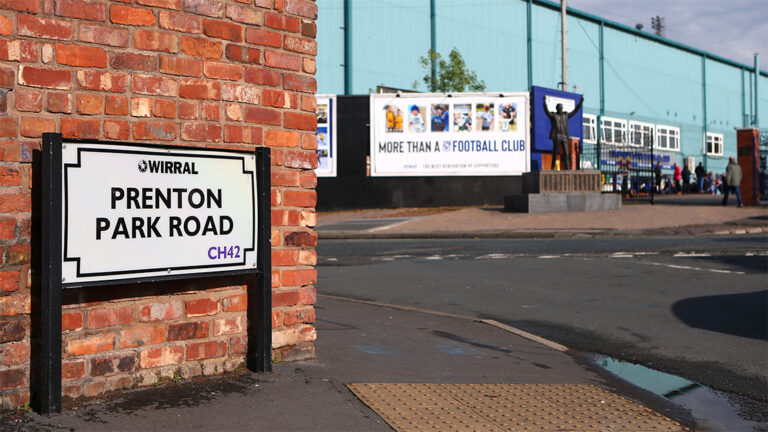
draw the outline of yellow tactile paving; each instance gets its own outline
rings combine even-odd
[[[351,391],[399,432],[436,430],[443,431],[635,431],[684,431],[688,430],[677,422],[641,405],[592,385],[469,384],[389,383],[355,383],[347,385]]]

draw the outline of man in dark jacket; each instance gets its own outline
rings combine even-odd
[[[742,207],[743,205],[740,190],[740,185],[742,177],[742,171],[740,167],[736,162],[734,157],[732,155],[729,159],[729,163],[726,170],[724,190],[724,197],[722,203],[723,206],[727,206],[727,204],[729,193],[735,193],[737,198],[737,206]]]
[[[654,171],[655,177],[656,189],[658,193],[662,193],[661,185],[662,175],[662,166],[660,160],[656,165]]]
[[[695,174],[697,179],[698,188],[698,192],[703,192],[704,190],[704,186],[706,175],[707,174],[705,168],[704,168],[702,163],[700,162],[696,168],[695,170]]]
[[[686,162],[684,165],[682,172],[682,177],[683,181],[682,192],[686,193],[690,192],[690,182],[691,172],[688,167]]]

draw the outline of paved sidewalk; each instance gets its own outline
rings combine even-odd
[[[359,211],[328,213],[320,213],[318,231],[320,238],[389,238],[412,237],[558,237],[596,235],[734,234],[768,232],[768,208],[764,206],[737,208],[734,203],[726,208],[720,205],[721,196],[691,195],[685,196],[659,197],[656,204],[628,204],[618,210],[586,212],[536,214],[511,213],[503,212],[501,208],[478,208],[447,209],[423,216],[418,213],[421,209],[415,210],[411,216],[406,209]]]
[[[321,297],[318,304],[317,360],[275,365],[274,373],[267,376],[245,372],[239,375],[169,384],[117,394],[107,399],[97,399],[66,410],[62,414],[43,417],[35,414],[26,415],[26,423],[17,423],[6,415],[0,423],[0,430],[143,430],[156,431],[227,430],[268,430],[269,431],[384,431],[393,429],[347,387],[359,392],[363,383],[405,383],[401,388],[424,388],[424,384],[438,385],[442,396],[429,404],[405,393],[394,394],[403,403],[415,401],[422,409],[449,420],[465,413],[469,419],[480,416],[503,425],[513,409],[497,411],[507,416],[493,418],[492,411],[506,400],[515,398],[516,424],[505,430],[553,430],[551,423],[542,424],[541,419],[548,414],[560,415],[560,420],[580,419],[586,430],[619,430],[643,423],[629,423],[629,421],[665,422],[669,430],[684,430],[695,425],[686,412],[664,399],[594,371],[571,355],[526,339],[494,326],[466,319]],[[429,416],[411,417],[406,412],[379,410],[389,421],[428,426]],[[629,420],[625,426],[606,413],[615,406],[641,420]],[[461,412],[434,408],[440,404],[456,406],[456,400],[462,400]],[[369,394],[364,397],[371,406],[386,404],[384,399]],[[473,400],[472,394],[485,392],[486,396]]]

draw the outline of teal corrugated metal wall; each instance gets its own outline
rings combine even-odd
[[[724,170],[728,157],[736,152],[736,128],[752,125],[754,106],[753,99],[755,74],[753,68],[704,57],[705,53],[660,41],[611,22],[604,27],[604,79],[606,116],[678,127],[681,132],[680,158],[694,156],[697,163],[703,160],[705,122],[703,89],[706,83],[706,131],[724,135],[724,157],[707,156],[707,168],[717,172]],[[527,91],[529,84],[557,88],[561,80],[560,15],[555,5],[542,0],[533,0],[531,19],[532,47],[532,83],[528,83],[526,0],[437,0],[436,5],[437,51],[446,56],[454,46],[461,52],[468,66],[485,82],[489,91]],[[353,94],[365,94],[379,85],[409,89],[416,83],[419,91],[427,90],[422,82],[424,73],[417,61],[430,49],[430,0],[351,0],[351,89]],[[596,114],[600,111],[600,19],[586,14],[576,14],[568,16],[568,90],[585,94],[585,112]],[[318,0],[318,93],[344,94],[344,0]],[[759,77],[759,125],[768,126],[768,77]]]

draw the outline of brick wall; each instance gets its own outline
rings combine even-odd
[[[42,132],[59,131],[66,137],[178,144],[243,149],[269,145],[272,155],[273,358],[278,361],[312,357],[314,353],[315,251],[315,126],[316,3],[310,0],[0,0],[0,408],[12,408],[29,400],[37,343],[38,273],[34,263],[39,255],[39,151]],[[229,371],[244,363],[247,298],[239,280],[205,280],[149,285],[67,290],[64,294],[63,323],[63,394],[73,397],[92,396],[108,391],[153,384],[159,380]]]

